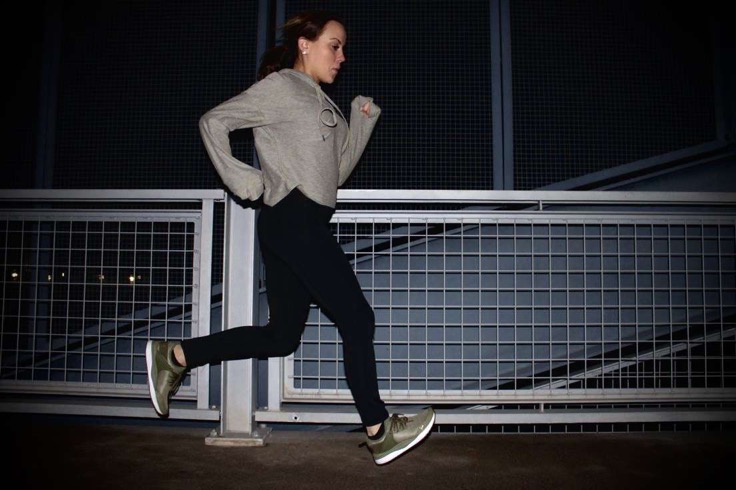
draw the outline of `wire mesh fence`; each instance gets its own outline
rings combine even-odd
[[[17,214],[0,216],[0,253],[2,257],[1,345],[0,378],[3,384],[34,386],[70,393],[146,394],[145,344],[150,338],[180,340],[197,334],[196,295],[201,216],[193,211],[120,212],[25,211]],[[196,386],[188,376],[180,392],[184,398],[196,395]]]
[[[343,212],[334,219],[334,232],[348,254],[377,318],[375,344],[380,388],[385,399],[395,401],[538,400],[568,398],[666,398],[730,392],[736,385],[736,302],[735,227],[733,219],[678,215],[608,214],[544,214],[514,217],[489,214],[406,212],[373,212],[372,216]],[[339,400],[349,396],[342,368],[342,351],[338,332],[316,305],[312,310],[301,348],[284,363],[284,400]]]

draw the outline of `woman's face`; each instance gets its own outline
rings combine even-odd
[[[301,55],[303,71],[311,76],[319,83],[326,83],[330,84],[334,81],[345,58],[343,49],[346,42],[346,33],[344,27],[336,21],[331,21],[326,24],[321,35],[314,41],[310,41],[305,38],[299,38],[299,46],[301,53],[307,52]]]

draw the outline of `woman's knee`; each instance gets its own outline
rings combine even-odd
[[[301,330],[298,332],[287,332],[280,328],[271,324],[266,327],[270,330],[270,341],[271,346],[270,351],[270,357],[284,357],[295,352],[299,346],[301,341]]]
[[[273,357],[285,357],[294,353],[298,348],[300,344],[300,340],[292,341],[283,341],[276,345],[275,351]]]
[[[375,315],[373,309],[367,304],[355,309],[353,314],[344,324],[341,329],[342,340],[373,341],[375,332]]]

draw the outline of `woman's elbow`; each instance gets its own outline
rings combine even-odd
[[[201,116],[199,120],[199,127],[201,132],[205,132],[210,126],[211,122],[213,118],[212,111],[208,111],[208,112]]]

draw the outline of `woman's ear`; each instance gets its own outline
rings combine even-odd
[[[299,51],[303,54],[307,54],[309,47],[309,40],[303,37],[300,37],[297,42],[297,44]]]

